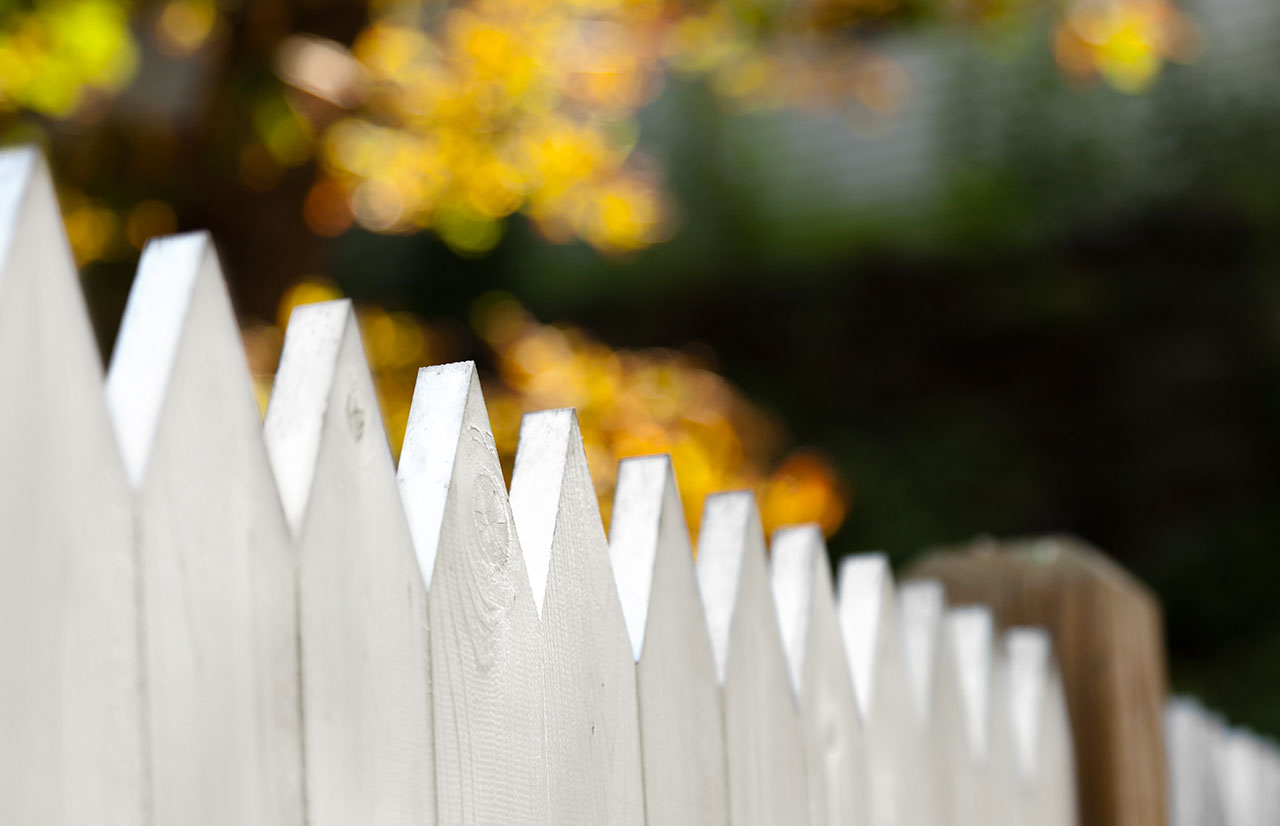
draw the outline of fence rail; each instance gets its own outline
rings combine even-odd
[[[872,553],[844,560],[835,584],[820,531],[808,525],[780,530],[768,546],[750,493],[721,493],[707,500],[695,560],[668,458],[625,459],[619,470],[610,536],[604,533],[574,412],[549,410],[525,416],[509,494],[503,479],[478,378],[471,363],[426,367],[420,371],[398,469],[392,461],[354,315],[345,301],[305,306],[294,312],[264,423],[258,416],[231,305],[210,239],[198,233],[155,240],[145,250],[104,382],[46,165],[34,149],[0,152],[0,556],[0,824],[192,826],[611,824],[962,826],[1070,826],[1076,822],[1075,771],[1067,706],[1048,632],[1028,627],[999,632],[986,607],[948,606],[938,582],[894,583],[885,557]],[[1177,826],[1280,824],[1280,759],[1261,739],[1229,733],[1193,705],[1177,701],[1167,713]]]

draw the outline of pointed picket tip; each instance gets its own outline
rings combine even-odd
[[[1052,642],[1047,630],[1035,627],[1013,627],[1005,633],[1005,652],[1007,660],[1009,710],[1016,763],[1020,774],[1026,780],[1034,779],[1038,772],[1037,759],[1045,709],[1055,677]]]
[[[954,608],[947,612],[946,621],[948,643],[951,649],[958,684],[967,743],[971,754],[981,760],[986,760],[989,748],[989,722],[992,711],[992,682],[995,676],[994,659],[994,619],[989,607],[978,605],[967,605]]]
[[[301,532],[314,481],[326,417],[331,413],[348,416],[350,427],[385,440],[380,417],[348,403],[349,410],[334,410],[344,401],[332,398],[340,365],[367,372],[368,367],[351,303],[347,298],[296,307],[291,314],[263,425],[268,457],[274,473],[285,514],[295,537]]]
[[[540,616],[543,610],[551,562],[553,541],[568,507],[579,512],[571,516],[600,526],[600,538],[604,535],[576,413],[572,408],[565,408],[527,413],[522,420],[510,489],[511,507],[535,602]]]
[[[929,579],[909,581],[898,587],[898,606],[903,632],[904,659],[917,715],[922,722],[928,722],[931,714],[934,683],[937,677],[935,670],[940,647],[943,643],[943,618],[946,607],[945,589],[940,581]]]
[[[770,567],[773,593],[783,645],[793,692],[797,700],[804,695],[804,679],[810,624],[812,619],[815,582],[818,565],[827,565],[827,552],[821,528],[814,524],[783,527],[775,532],[771,549]]]
[[[765,555],[763,534],[754,495],[749,491],[736,491],[709,495],[705,502],[698,545],[696,570],[719,680],[723,683],[726,676],[733,624],[744,561],[747,554],[758,555],[763,562]]]
[[[887,556],[879,551],[847,557],[841,564],[838,585],[840,622],[857,702],[864,721],[868,719],[874,702],[873,691],[877,646],[886,600],[891,598],[891,576]]]
[[[216,311],[234,318],[218,258],[209,234],[203,231],[152,239],[144,249],[124,313],[106,381],[106,396],[129,479],[135,487],[140,486],[144,477],[190,311],[202,286],[214,293],[208,300],[219,303]],[[227,346],[209,342],[203,346]]]
[[[624,459],[619,464],[612,511],[609,542],[610,554],[616,584],[635,660],[641,660],[653,592],[653,581],[660,554],[682,554],[692,566],[692,545],[670,457],[666,454]]]
[[[467,361],[419,368],[397,472],[400,491],[423,578],[429,589],[432,580],[440,543],[445,509],[461,438],[472,430],[492,440],[492,431],[474,362]]]
[[[51,226],[38,237],[44,238],[63,237],[62,246],[66,248],[65,233],[57,211],[51,175],[40,151],[34,145],[0,150],[0,280],[5,277],[12,247],[16,240],[24,236],[32,237],[31,233],[19,233],[19,224],[24,221],[40,221]]]

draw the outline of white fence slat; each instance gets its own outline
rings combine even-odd
[[[213,247],[206,234],[191,234],[152,241],[145,249],[125,312],[106,384],[107,398],[136,495],[152,811],[156,826],[300,824],[303,820],[297,648],[295,559],[267,458],[240,337]]]
[[[511,508],[540,613],[543,645],[546,748],[550,822],[559,826],[644,826],[635,665],[611,565],[608,546],[576,416],[571,408],[525,414],[521,427],[510,492]]]
[[[1019,811],[1024,822],[1050,826],[1075,826],[1078,822],[1074,750],[1064,688],[1056,663],[1050,635],[1044,628],[1014,626],[1003,634],[1006,679],[999,684],[1008,699],[998,701],[1008,706],[1011,721],[1014,764],[1020,782]]]
[[[299,610],[308,824],[312,826],[379,824],[386,826],[429,826],[435,819],[426,591],[416,563],[375,391],[350,303],[344,300],[298,307],[291,318],[262,431],[299,554]]]
[[[902,637],[888,562],[884,554],[872,553],[847,557],[841,564],[838,584],[840,623],[855,692],[867,735],[869,823],[873,826],[920,826],[920,805],[914,789],[918,733],[906,670]]]
[[[897,600],[902,628],[906,670],[909,679],[915,715],[923,736],[918,746],[920,813],[923,822],[947,826],[954,823],[967,823],[973,807],[958,807],[952,803],[958,797],[966,800],[973,792],[976,779],[974,772],[975,764],[965,742],[954,658],[948,649],[944,624],[946,606],[945,589],[939,581],[928,579],[908,581],[898,587]]]
[[[1167,761],[1169,766],[1170,810],[1172,826],[1226,826],[1223,803],[1213,759],[1219,722],[1211,716],[1195,701],[1188,698],[1174,698],[1167,703],[1164,715]]]
[[[47,167],[37,149],[25,148],[0,152],[0,382],[7,403],[0,405],[0,659],[5,665],[0,698],[0,823],[60,826],[131,826],[142,821],[143,788],[137,611],[130,494],[103,397],[101,365]]]
[[[796,701],[789,679],[767,568],[763,532],[754,497],[749,491],[711,495],[706,500],[698,546],[697,572],[722,691],[725,727],[730,821],[735,826],[806,824],[808,815],[805,747]]]
[[[436,780],[437,822],[454,826],[501,826],[546,823],[547,796],[543,756],[543,709],[540,628],[482,393],[473,362],[427,367],[419,371],[398,471],[399,485],[419,565],[428,588]]]
[[[969,760],[964,781],[958,776],[954,778],[950,804],[960,824],[1018,826],[1022,821],[1013,753],[1012,726],[1006,688],[1006,668],[996,643],[994,618],[988,607],[969,605],[949,609],[944,620],[946,648],[955,673],[961,711],[962,754]]]
[[[630,458],[619,463],[610,533],[610,556],[635,661],[647,821],[654,826],[728,826],[728,810],[724,730],[718,679],[696,576],[689,534],[669,456]]]
[[[793,687],[799,701],[807,755],[810,826],[862,826],[867,823],[866,745],[841,636],[828,554],[821,530],[815,524],[781,529],[774,534],[771,552],[772,587]]]
[[[1256,734],[1243,728],[1220,725],[1215,733],[1213,755],[1222,796],[1227,826],[1274,826],[1277,821],[1276,779],[1274,775],[1274,755],[1271,746]]]

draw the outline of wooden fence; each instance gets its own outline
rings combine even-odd
[[[844,560],[834,582],[820,531],[808,525],[778,531],[769,549],[750,493],[722,493],[707,500],[695,559],[668,458],[630,458],[620,465],[610,536],[603,529],[574,412],[545,410],[525,417],[508,494],[476,373],[469,362],[421,369],[398,468],[392,462],[353,312],[342,300],[295,310],[264,422],[259,418],[231,304],[210,239],[198,233],[155,240],[145,250],[104,382],[48,171],[36,150],[0,154],[0,721],[0,824],[66,826],[385,826],[441,824],[1012,826],[1071,826],[1077,822],[1071,726],[1048,632],[1024,626],[999,632],[989,609],[948,605],[938,582],[894,583],[885,557],[873,553]],[[1219,732],[1207,715],[1181,701],[1169,706],[1176,826],[1276,824],[1276,752],[1256,738]]]

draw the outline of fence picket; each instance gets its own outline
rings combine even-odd
[[[796,701],[791,687],[767,570],[763,532],[753,495],[747,491],[709,495],[705,504],[698,546],[697,573],[722,692],[725,728],[730,822],[738,826],[805,825],[808,815],[805,749]]]
[[[401,504],[395,474],[356,320],[348,300],[301,306],[292,313],[263,429],[267,448],[299,555],[299,600],[308,822],[313,826],[343,826],[364,823],[392,826],[429,826],[435,818],[426,596]]]
[[[914,788],[919,736],[910,694],[900,624],[888,562],[883,554],[873,553],[847,557],[840,566],[838,589],[840,624],[858,706],[864,720],[867,740],[869,823],[873,826],[917,826],[921,825],[919,797]]]
[[[1015,767],[1012,723],[1008,707],[1007,668],[996,642],[994,617],[986,606],[968,605],[950,609],[945,618],[946,641],[954,666],[961,704],[961,714],[965,748],[971,767],[970,781],[966,788],[958,782],[952,788],[960,794],[952,802],[964,816],[966,823],[1014,826],[1023,822]]]
[[[896,591],[886,557],[871,553],[843,561],[836,599],[821,530],[810,525],[779,530],[770,562],[752,494],[715,494],[707,500],[695,563],[669,457],[626,459],[618,470],[611,537],[605,538],[575,412],[530,413],[524,423],[508,497],[474,364],[441,365],[420,370],[399,470],[393,467],[355,317],[347,301],[300,307],[289,328],[265,424],[258,418],[239,334],[213,245],[204,233],[157,239],[146,248],[104,384],[48,170],[37,150],[0,151],[0,385],[16,391],[0,410],[0,653],[9,668],[0,684],[0,823],[42,826],[345,826],[350,823],[482,826],[729,826],[1076,826],[1082,810],[1154,817],[1168,803],[1175,826],[1272,826],[1280,821],[1280,754],[1273,743],[1180,699],[1164,705],[1164,751],[1151,748],[1147,717],[1163,688],[1155,598],[1096,553],[1064,538],[1024,541],[1021,552],[936,558],[923,566],[965,597],[992,601],[1001,623],[1045,622],[1063,645],[1086,753],[1077,765],[1064,685],[1047,629],[1013,626],[997,641],[992,608],[972,605],[949,610],[939,581],[909,582]],[[1099,686],[1088,671],[1101,658],[1112,675]]]
[[[820,528],[811,525],[780,529],[773,538],[771,558],[772,585],[790,677],[799,702],[807,756],[810,826],[861,826],[867,822],[866,745],[842,640],[826,546]]]
[[[1003,640],[1007,678],[1001,683],[1006,696],[998,698],[999,706],[1007,708],[1012,731],[1011,744],[1020,790],[1017,810],[1022,818],[1019,822],[1042,824],[1046,826],[1074,826],[1078,823],[1074,751],[1063,683],[1054,657],[1052,640],[1045,629],[1033,627],[1014,627],[1006,630]]]
[[[142,821],[143,785],[136,586],[129,490],[103,396],[102,370],[48,170],[39,152],[29,148],[0,152],[0,382],[7,403],[0,405],[0,658],[5,668],[0,690],[0,823],[69,826],[132,826]]]
[[[238,329],[209,236],[198,233],[153,240],[145,249],[125,312],[107,379],[106,396],[136,496],[152,812],[156,826],[302,823],[301,749],[294,556],[260,431],[261,426]]]
[[[946,599],[943,586],[935,580],[912,580],[898,586],[897,601],[902,626],[905,663],[916,718],[926,740],[919,748],[921,791],[928,798],[921,801],[921,821],[946,826],[969,823],[976,810],[971,799],[976,791],[974,770],[977,765],[964,737],[959,690],[954,662],[946,637],[945,624]]]
[[[592,481],[575,412],[567,409],[525,414],[521,427],[510,492],[511,509],[540,614],[543,642],[546,749],[550,822],[559,826],[642,826],[644,819],[635,667]]]
[[[419,371],[398,471],[399,486],[419,566],[428,588],[432,698],[434,721],[437,822],[460,826],[501,826],[545,823],[548,803],[543,756],[543,702],[540,625],[514,524],[486,408],[473,363],[467,362],[423,368]]]
[[[1213,752],[1221,723],[1209,714],[1195,701],[1187,698],[1173,698],[1165,707],[1165,732],[1170,778],[1170,809],[1172,826],[1226,826],[1222,796],[1213,760]]]
[[[610,556],[635,661],[647,823],[657,826],[728,826],[728,811],[724,730],[718,680],[696,576],[689,534],[669,456],[652,456],[622,460],[618,469],[610,535]]]

